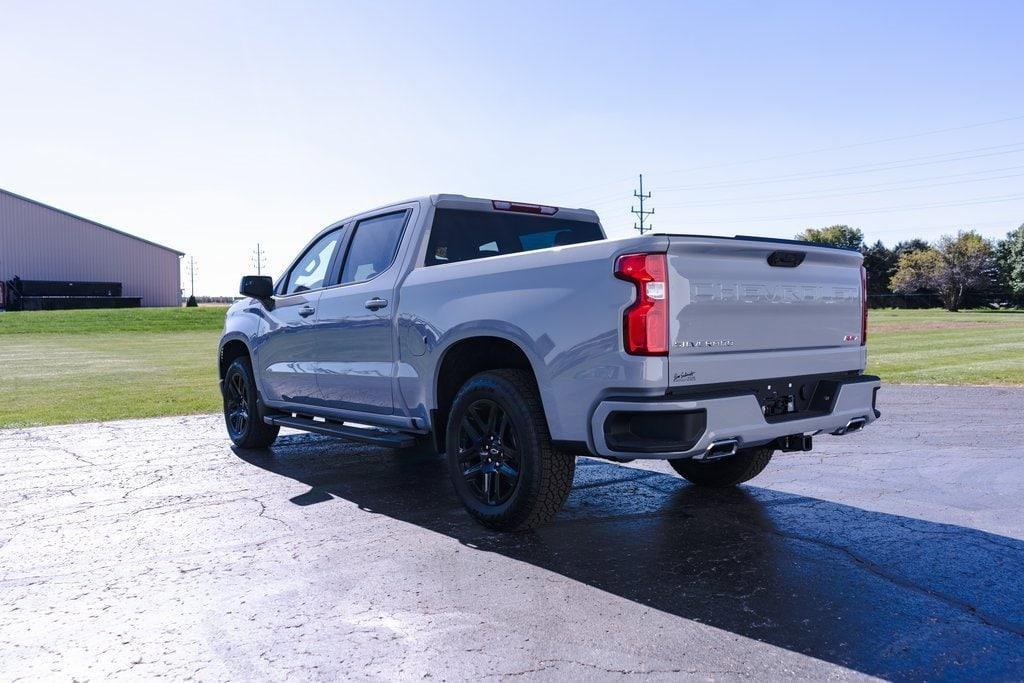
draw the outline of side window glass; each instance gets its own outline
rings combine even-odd
[[[324,236],[309,248],[292,269],[284,294],[294,294],[321,288],[328,274],[328,267],[338,247],[341,230],[336,230]]]
[[[349,246],[340,282],[342,284],[356,283],[371,279],[389,267],[394,259],[404,226],[408,216],[408,211],[371,218],[361,221],[357,224]]]

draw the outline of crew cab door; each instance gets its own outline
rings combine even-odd
[[[316,239],[297,260],[278,284],[272,305],[264,310],[265,325],[256,349],[257,374],[262,396],[268,401],[307,404],[318,402],[320,394],[316,377],[314,328],[317,310],[325,285],[337,262],[344,233],[342,227],[327,231]]]
[[[324,290],[318,306],[316,332],[317,375],[322,402],[332,408],[390,415],[394,410],[393,388],[396,364],[394,336],[395,294],[401,270],[395,263],[403,233],[412,213],[412,209],[398,209],[360,218],[354,222],[334,284]]]

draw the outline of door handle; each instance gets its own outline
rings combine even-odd
[[[375,297],[365,302],[364,306],[371,311],[376,311],[387,306],[389,302],[385,299],[377,297]]]
[[[300,309],[298,313],[301,317],[305,318],[310,316],[315,313],[315,309],[307,305]]]

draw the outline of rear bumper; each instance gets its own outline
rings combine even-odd
[[[867,424],[881,416],[874,404],[880,381],[876,376],[859,376],[839,383],[829,411],[799,414],[783,419],[767,420],[757,399],[752,393],[680,400],[668,398],[602,401],[593,411],[590,422],[591,448],[595,455],[627,459],[678,459],[705,453],[712,443],[735,438],[740,449],[767,444],[788,435],[842,432],[852,421]],[[646,424],[656,424],[658,413],[668,414],[656,430],[658,439],[623,438],[623,415],[640,415]],[[669,436],[674,429],[678,433],[674,439]]]

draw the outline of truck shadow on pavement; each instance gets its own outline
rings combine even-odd
[[[554,524],[529,534],[498,534],[472,523],[453,495],[443,457],[431,454],[403,454],[306,435],[282,436],[271,452],[235,452],[248,463],[308,485],[311,490],[290,500],[305,507],[338,498],[355,502],[360,508],[456,538],[463,545],[534,565],[645,606],[875,676],[899,680],[935,678],[1017,679],[1024,670],[1024,542],[969,528],[877,512],[754,486],[722,491],[700,490],[673,476],[586,458],[578,459],[574,490]]]

